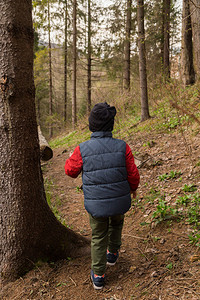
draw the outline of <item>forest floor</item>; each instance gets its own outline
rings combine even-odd
[[[126,140],[141,163],[139,169],[141,179],[137,200],[133,200],[132,207],[126,215],[122,239],[122,245],[118,262],[114,267],[108,267],[106,271],[106,283],[103,291],[95,291],[90,280],[90,257],[86,256],[81,258],[64,260],[54,263],[38,263],[34,269],[21,278],[3,288],[0,295],[0,299],[75,299],[108,300],[137,299],[158,300],[185,299],[195,300],[200,298],[200,247],[195,246],[195,234],[198,234],[197,220],[199,216],[200,188],[200,134],[188,136],[177,131],[172,133],[157,134],[153,132],[149,133],[141,133],[131,136]],[[51,202],[59,217],[73,230],[89,238],[91,237],[88,215],[84,208],[83,195],[80,189],[81,183],[81,175],[76,179],[71,179],[64,174],[64,165],[71,149],[62,148],[54,149],[54,158],[43,167],[45,180],[49,185],[52,195]],[[193,234],[194,244],[191,244],[188,236]]]

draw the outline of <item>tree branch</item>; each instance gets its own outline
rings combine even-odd
[[[196,8],[200,9],[200,6],[196,4],[193,0],[189,0]]]

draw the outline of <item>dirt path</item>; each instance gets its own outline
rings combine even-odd
[[[162,222],[157,225],[152,220],[152,215],[157,206],[159,195],[165,192],[167,204],[172,207],[178,195],[182,195],[182,187],[186,184],[195,184],[200,193],[200,167],[194,167],[196,162],[200,160],[200,135],[186,141],[180,134],[162,135],[150,136],[139,136],[135,139],[131,138],[127,141],[138,157],[142,157],[144,163],[140,169],[141,182],[137,200],[126,215],[123,233],[123,242],[118,263],[113,267],[107,268],[107,276],[106,285],[103,291],[98,292],[94,290],[90,281],[90,257],[84,257],[79,259],[62,261],[52,264],[42,263],[24,277],[5,287],[2,293],[2,299],[103,299],[115,300],[130,299],[146,299],[150,300],[163,299],[167,300],[176,299],[188,299],[193,300],[200,299],[199,273],[200,257],[192,260],[191,256],[200,254],[198,248],[189,244],[188,234],[192,228],[184,221],[170,220]],[[64,163],[71,149],[65,152],[65,148],[54,150],[54,157],[44,169],[44,176],[53,182],[54,189],[52,202],[57,206],[60,216],[65,219],[65,223],[75,231],[90,238],[91,232],[89,225],[88,216],[84,208],[83,195],[79,188],[81,184],[81,178],[71,179],[64,174]],[[172,171],[181,171],[182,175],[170,180],[161,181],[158,176],[171,172]]]

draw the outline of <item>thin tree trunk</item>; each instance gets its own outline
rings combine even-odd
[[[171,0],[165,0],[163,1],[164,11],[164,38],[163,57],[163,64],[165,80],[170,78],[170,61],[169,57],[170,49],[170,16],[171,4]]]
[[[88,114],[91,110],[91,51],[92,53],[91,44],[91,2],[92,1],[88,0],[88,66],[87,75],[88,73],[87,80],[87,85],[88,103]]]
[[[143,121],[149,118],[150,118],[149,112],[148,97],[147,81],[146,62],[145,40],[144,19],[144,1],[142,0],[137,0],[137,5],[138,5],[137,9],[138,27],[138,37],[139,57],[139,67],[140,81],[141,101],[141,121]]]
[[[196,72],[197,79],[200,79],[200,0],[189,0],[191,16],[192,29],[193,41],[194,59],[195,72]]]
[[[192,36],[191,17],[189,4],[189,0],[183,0],[183,5],[182,12],[183,10],[182,17],[182,42],[181,63],[181,73],[182,79],[184,86],[190,85],[194,83],[195,81],[195,75],[193,63],[193,51]]]
[[[72,123],[74,130],[76,125],[77,120],[76,111],[76,77],[77,59],[76,41],[77,39],[77,31],[76,26],[77,2],[76,0],[73,0],[73,71],[72,78],[73,86],[72,103]]]
[[[131,29],[131,14],[132,4],[132,0],[127,0],[127,8],[126,25],[126,35],[124,49],[125,54],[124,65],[124,88],[128,90],[130,90],[130,47]]]
[[[0,94],[0,206],[0,271],[1,277],[4,281],[13,279],[21,275],[34,265],[37,260],[43,258],[52,260],[80,254],[87,242],[86,240],[65,227],[59,223],[50,209],[46,200],[40,163],[40,153],[37,129],[36,115],[34,99],[35,95],[33,77],[33,40],[32,15],[32,4],[31,0],[22,0],[18,1],[6,0],[0,2],[0,17],[1,21],[0,32],[1,39],[0,44]]]
[[[68,64],[67,55],[68,54],[67,47],[68,35],[67,30],[68,32],[67,20],[68,4],[67,0],[66,0],[65,5],[65,32],[64,49],[64,121],[66,124],[67,118],[67,75],[68,71],[67,62]]]
[[[162,18],[161,33],[161,54],[160,52],[161,58],[161,68],[163,74],[164,65],[163,67],[164,63],[164,25],[165,21],[164,14],[164,6],[165,0],[163,0],[162,3]]]
[[[48,1],[48,46],[49,64],[49,116],[52,117],[53,113],[53,108],[52,85],[52,65],[51,48],[51,32],[50,15],[50,5],[49,0]],[[53,129],[52,122],[52,118],[50,119],[49,130],[49,136],[52,137],[53,135]]]

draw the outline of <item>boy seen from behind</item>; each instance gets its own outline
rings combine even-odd
[[[136,198],[136,191],[138,187],[140,178],[139,173],[135,164],[133,155],[130,148],[126,142],[122,140],[113,138],[112,133],[116,111],[115,107],[109,105],[105,102],[96,104],[91,111],[89,118],[89,128],[92,133],[91,139],[82,143],[76,147],[70,158],[66,160],[65,167],[65,173],[75,179],[82,171],[82,176],[85,208],[89,214],[90,224],[92,230],[91,251],[92,264],[91,265],[91,278],[95,289],[102,289],[104,285],[106,265],[114,265],[118,259],[124,218],[124,214],[130,209],[131,203],[131,194]]]

